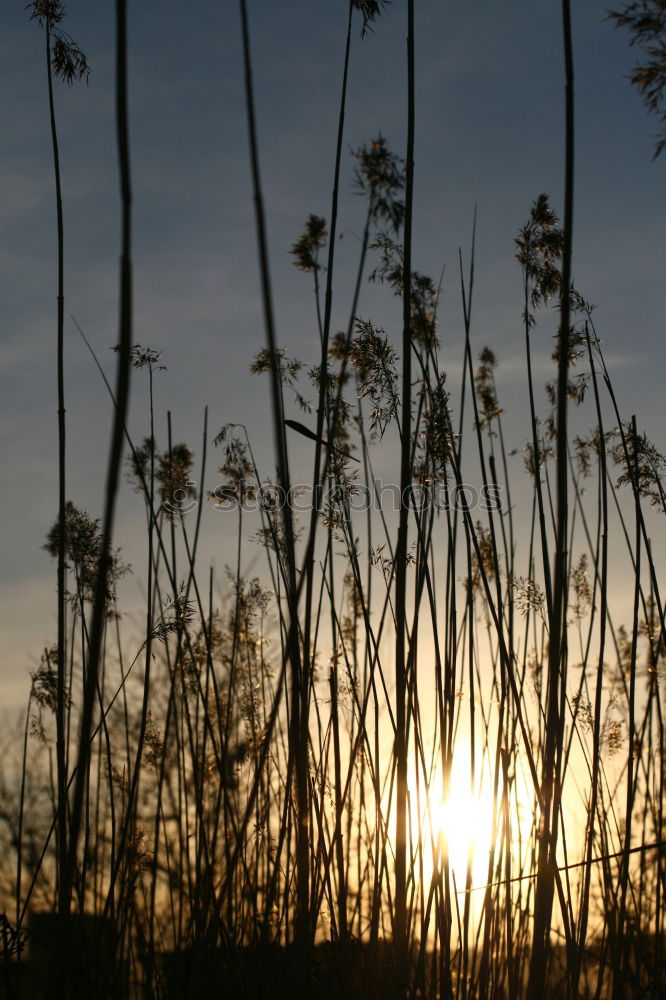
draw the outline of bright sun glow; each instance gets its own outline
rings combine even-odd
[[[464,753],[454,757],[448,796],[443,796],[441,781],[435,781],[430,790],[428,805],[422,805],[420,826],[422,835],[439,842],[439,850],[448,852],[449,865],[458,890],[464,889],[466,883],[468,860],[471,860],[472,885],[483,885],[486,880],[492,830],[492,788],[486,774],[472,785],[469,757]],[[413,834],[416,834],[419,824],[415,816],[412,822]]]
[[[475,875],[480,865],[483,872],[486,866],[490,841],[490,828],[492,820],[492,804],[489,796],[475,797],[468,790],[460,791],[453,789],[447,801],[436,804],[433,813],[433,825],[436,832],[447,846],[450,865],[455,875],[458,887],[464,886],[468,857],[472,851],[473,871]]]

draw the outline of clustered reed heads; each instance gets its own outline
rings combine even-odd
[[[410,331],[412,339],[419,347],[427,351],[436,348],[438,344],[436,334],[436,319],[439,291],[430,277],[413,269],[411,276],[410,319]],[[370,274],[369,281],[388,284],[396,296],[402,298],[404,283],[404,263],[403,246],[383,230],[377,236],[371,246],[372,251],[379,251],[377,264]]]
[[[307,272],[318,271],[323,267],[319,261],[319,253],[326,245],[328,236],[325,219],[321,217],[311,214],[307,220],[305,232],[293,245],[290,252],[294,255],[296,266]]]
[[[391,0],[351,0],[352,7],[360,12],[363,20],[362,33],[363,37],[369,30],[372,30],[372,25],[386,7],[390,4]]]
[[[78,509],[72,501],[67,501],[65,511],[65,549],[68,562],[67,567],[74,573],[75,587],[69,594],[69,600],[77,604],[83,601],[89,602],[93,600],[98,574],[102,550],[102,540],[98,519],[91,518],[86,511]],[[109,607],[114,603],[118,581],[129,572],[130,566],[122,561],[119,549],[110,555],[106,588],[106,600]],[[48,533],[44,548],[53,558],[57,558],[60,533],[59,521],[56,521]]]
[[[515,241],[517,250],[516,256],[523,270],[526,282],[530,284],[530,297],[532,308],[536,308],[559,294],[561,283],[561,269],[560,264],[564,246],[564,234],[558,223],[558,218],[550,206],[548,196],[542,193],[533,203],[528,221],[522,229]]]
[[[495,380],[495,370],[497,366],[497,360],[491,349],[486,346],[479,355],[479,364],[475,376],[475,388],[481,415],[481,426],[485,427],[491,423],[502,411],[498,404]]]
[[[613,461],[623,469],[617,481],[617,487],[631,485],[641,496],[648,499],[651,505],[666,514],[666,495],[664,491],[664,483],[666,476],[666,459],[644,433],[634,434],[629,423],[624,423],[622,431],[614,435],[620,439],[614,445],[611,452]]]
[[[391,151],[385,138],[380,135],[368,145],[359,147],[354,154],[357,164],[354,176],[354,185],[357,192],[368,197],[370,217],[375,222],[383,221],[389,224],[397,234],[404,221],[405,204],[401,197],[405,185],[404,170],[404,161],[396,154]]]
[[[133,345],[130,350],[130,362],[133,368],[138,369],[147,368],[150,374],[159,371],[167,371],[166,366],[160,362],[161,352],[154,349],[148,346],[143,346],[138,343]],[[120,345],[115,345],[112,349],[114,353],[119,354],[121,350]]]
[[[369,415],[371,431],[376,432],[382,437],[389,423],[398,419],[398,387],[397,353],[388,340],[387,334],[383,329],[374,327],[370,321],[355,319],[355,335],[351,343],[348,355],[349,362],[356,371],[359,399],[368,398],[373,405]],[[341,353],[338,347],[337,356]]]
[[[633,0],[616,11],[607,11],[606,16],[615,22],[616,26],[628,29],[630,34],[630,45],[641,45],[645,58],[633,68],[630,75],[631,81],[641,95],[649,112],[657,116],[662,124],[666,123],[666,46],[663,41],[666,34],[666,5],[663,0]],[[657,136],[654,158],[658,157],[666,145],[666,130]]]
[[[75,82],[84,79],[87,83],[91,71],[86,57],[78,44],[59,26],[66,16],[66,9],[61,0],[36,0],[25,6],[30,12],[30,19],[35,20],[50,33],[51,41],[51,62],[54,75],[70,86]]]

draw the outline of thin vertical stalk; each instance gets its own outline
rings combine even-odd
[[[633,621],[629,672],[628,725],[629,741],[627,759],[625,821],[624,838],[624,851],[620,867],[618,891],[620,902],[615,929],[615,944],[613,960],[613,1000],[620,1000],[624,995],[624,984],[627,971],[626,967],[629,954],[629,943],[625,935],[625,927],[627,919],[627,893],[630,880],[630,854],[635,793],[635,774],[636,728],[635,718],[637,647],[639,630],[641,561],[641,528],[637,433],[635,415],[631,422],[632,446],[634,465],[630,470],[634,495],[635,519],[635,547]]]
[[[80,729],[76,781],[74,789],[67,863],[66,904],[68,909],[73,876],[76,866],[84,793],[86,789],[91,742],[90,738],[99,666],[105,630],[107,606],[107,588],[111,566],[113,529],[122,458],[122,450],[129,399],[132,337],[131,188],[129,145],[127,62],[127,0],[116,0],[116,122],[121,204],[121,238],[119,316],[119,354],[116,372],[116,402],[108,461],[101,547],[95,587],[87,673],[84,690]]]
[[[587,337],[588,353],[596,407],[599,445],[599,485],[601,504],[601,554],[599,603],[600,607],[599,644],[594,706],[593,753],[590,801],[586,853],[587,864],[584,870],[578,939],[578,955],[582,956],[585,946],[588,921],[592,871],[591,865],[594,848],[595,825],[599,787],[601,756],[601,723],[604,664],[608,610],[607,594],[608,572],[608,492],[605,433],[599,396],[599,390],[590,339],[588,330]],[[580,970],[580,963],[575,967],[572,989],[577,989]]]
[[[69,909],[65,899],[67,852],[67,811],[64,806],[66,791],[65,724],[66,701],[65,696],[66,634],[65,572],[66,546],[66,441],[64,387],[64,223],[59,149],[54,100],[51,54],[51,17],[47,15],[45,21],[45,40],[49,108],[55,188],[57,225],[57,411],[58,433],[58,540],[57,563],[57,655],[56,752],[58,803],[57,869],[58,877],[58,909],[62,916]]]
[[[548,676],[545,741],[543,765],[541,830],[539,839],[538,872],[535,894],[533,941],[528,990],[529,1000],[536,1000],[545,994],[551,918],[554,890],[560,787],[561,727],[563,723],[560,706],[566,682],[567,632],[566,624],[567,606],[568,460],[567,453],[567,424],[570,335],[570,292],[571,284],[574,188],[574,73],[570,0],[562,0],[562,11],[565,81],[565,150],[564,239],[560,295],[560,323],[558,354],[556,481],[557,508],[556,545],[554,564],[553,599],[548,656]]]
[[[394,930],[396,950],[396,995],[405,996],[409,980],[409,958],[407,934],[407,773],[408,755],[406,713],[407,679],[406,633],[407,617],[406,601],[407,591],[408,512],[406,498],[411,482],[411,425],[412,421],[411,390],[411,278],[414,166],[415,109],[414,62],[414,0],[408,0],[407,67],[407,138],[405,184],[405,206],[403,272],[402,402],[402,428],[400,474],[400,502],[398,536],[396,550],[396,661],[396,727],[395,746],[396,768],[396,821]]]
[[[287,581],[286,596],[289,614],[286,652],[291,665],[292,697],[289,731],[290,755],[295,761],[297,808],[296,840],[297,848],[297,909],[296,934],[300,944],[305,946],[309,933],[309,794],[307,708],[310,688],[310,680],[301,664],[298,636],[296,592],[295,546],[292,513],[289,503],[284,503],[282,510],[287,566]],[[247,8],[246,0],[240,0],[240,8],[245,76],[245,92],[259,260],[266,339],[271,363],[271,402],[279,481],[285,496],[289,496],[289,472],[284,420],[284,411],[275,330],[264,205],[260,174]]]

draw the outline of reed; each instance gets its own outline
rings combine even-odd
[[[153,389],[163,362],[159,350],[132,342],[132,204],[128,118],[127,9],[117,0],[116,59],[121,228],[119,329],[116,378],[113,386],[79,326],[113,408],[102,523],[63,497],[45,546],[58,565],[59,638],[33,675],[26,714],[0,769],[3,975],[7,997],[386,997],[473,1000],[551,997],[569,1000],[655,1000],[663,994],[664,796],[663,678],[666,632],[654,535],[666,510],[665,460],[633,417],[621,413],[590,305],[573,284],[573,43],[568,2],[562,0],[566,98],[564,224],[544,193],[536,196],[514,241],[528,393],[524,448],[508,441],[500,362],[473,321],[477,216],[468,260],[460,252],[461,382],[446,377],[453,349],[440,347],[438,283],[418,269],[414,219],[418,5],[409,0],[403,19],[407,41],[407,122],[404,158],[380,135],[344,158],[352,31],[381,29],[382,2],[351,0],[346,9],[340,108],[335,130],[330,221],[312,213],[290,249],[312,296],[316,340],[303,362],[282,349],[273,304],[251,41],[251,4],[240,0],[241,40],[265,343],[251,363],[252,378],[269,379],[275,467],[260,468],[246,427],[229,422],[213,439],[220,466],[213,482],[207,411],[194,489],[194,451],[175,436],[170,414],[162,443]],[[127,569],[114,545],[114,519],[124,454],[146,532],[147,583],[141,635],[131,635],[121,612],[118,584]],[[232,569],[220,580],[200,552],[200,528],[210,506],[235,519]],[[337,215],[351,189],[358,197],[360,244],[349,288],[338,287]],[[402,337],[379,328],[366,314],[364,294],[368,280],[397,300]],[[556,333],[552,378],[542,392],[533,375],[534,338],[545,329]],[[148,409],[145,440],[133,440],[127,425],[130,374]],[[294,491],[289,460],[296,447],[311,450],[311,483]],[[394,485],[381,484],[374,470],[389,458],[397,472]],[[347,315],[345,330],[333,335],[333,306]],[[62,375],[62,304],[59,300],[58,369]],[[616,573],[632,600],[617,598]]]

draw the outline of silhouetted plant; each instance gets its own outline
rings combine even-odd
[[[99,569],[102,543],[99,526],[99,519],[90,518],[86,511],[79,510],[72,501],[68,501],[66,507],[65,538],[65,548],[69,568],[75,573],[76,589],[68,595],[71,601],[76,603],[93,600]],[[120,559],[119,549],[110,556],[107,569],[106,599],[109,604],[115,599],[117,581],[128,572],[130,567]],[[59,543],[59,522],[56,522],[50,530],[44,547],[52,557],[57,558]]]
[[[70,86],[76,81],[83,79],[88,80],[90,73],[90,68],[85,55],[77,43],[59,26],[66,16],[66,9],[62,0],[34,0],[25,7],[30,11],[30,20],[37,20],[41,27],[45,27],[51,44],[51,64],[54,75]]]
[[[372,30],[371,26],[376,19],[381,15],[382,11],[390,4],[391,0],[351,0],[351,6],[356,9],[361,13],[363,20],[362,35],[366,34],[368,30]]]
[[[290,251],[295,258],[295,265],[306,272],[319,270],[323,267],[319,260],[319,252],[326,246],[327,236],[326,221],[322,218],[311,214],[308,219],[305,231],[293,245]]]
[[[656,115],[662,123],[666,122],[666,105],[664,95],[666,87],[666,3],[662,0],[634,0],[619,9],[607,12],[607,17],[614,21],[616,26],[629,29],[631,45],[640,45],[645,53],[645,59],[634,67],[630,75],[630,80],[641,95],[649,112]],[[654,157],[658,157],[666,145],[666,131],[657,137]]]
[[[404,171],[402,159],[390,151],[386,139],[380,135],[369,144],[358,148],[354,154],[357,161],[354,177],[355,188],[358,193],[367,196],[371,220],[378,222],[388,222],[396,232],[401,228],[404,218],[405,205],[400,196],[404,189]]]
[[[51,139],[54,171],[57,230],[57,301],[56,360],[58,432],[58,510],[57,593],[57,690],[58,704],[56,714],[57,737],[56,746],[56,761],[59,810],[58,821],[59,859],[58,863],[59,905],[63,916],[70,905],[63,888],[67,883],[67,817],[64,803],[66,792],[66,773],[65,746],[67,721],[65,717],[65,677],[67,648],[65,556],[66,504],[66,435],[64,372],[64,218],[61,177],[61,167],[53,85],[54,76],[63,80],[71,86],[75,80],[87,79],[90,72],[86,57],[78,45],[60,26],[66,12],[62,0],[35,0],[26,6],[32,20],[36,20],[44,30]]]
[[[15,884],[0,866],[0,889],[15,896],[18,926],[35,900],[57,905],[50,841],[63,809],[73,820],[67,876],[79,908],[112,931],[115,956],[106,993],[125,997],[125,968],[147,996],[292,996],[448,1000],[523,999],[540,996],[635,1000],[660,996],[659,941],[663,934],[664,608],[647,519],[663,501],[664,460],[632,421],[622,421],[587,303],[562,275],[568,242],[544,194],[534,204],[515,246],[522,270],[531,431],[520,490],[503,437],[499,369],[490,347],[472,359],[471,280],[461,279],[466,360],[458,386],[440,362],[436,325],[439,288],[412,267],[414,108],[413,2],[409,2],[409,137],[405,167],[380,139],[354,154],[365,225],[344,330],[330,337],[339,161],[335,171],[330,242],[323,218],[312,215],[290,252],[315,285],[319,341],[304,365],[276,346],[252,96],[246,4],[242,4],[253,174],[267,340],[250,370],[271,376],[277,467],[262,477],[244,426],[227,423],[213,441],[222,449],[215,500],[236,508],[235,564],[221,580],[200,562],[199,519],[168,514],[174,495],[195,499],[192,450],[169,434],[165,450],[157,448],[152,392],[161,352],[131,342],[127,106],[120,114],[124,160],[121,402],[114,423],[105,532],[85,513],[67,504],[65,530],[51,529],[46,547],[64,552],[77,582],[68,657],[71,683],[59,683],[56,648],[47,650],[32,678],[20,774],[0,756],[1,850],[18,859]],[[99,616],[114,553],[109,544],[121,441],[128,441],[130,477],[141,493],[148,534],[144,628],[127,636],[122,619]],[[534,392],[530,354],[537,310],[558,296],[562,319],[552,361],[562,370],[543,396]],[[379,262],[370,277],[402,298],[402,349],[391,326],[361,318],[365,255],[373,239]],[[126,427],[127,380],[132,367],[149,373],[150,428],[135,446]],[[67,777],[76,795],[54,793],[50,777],[51,716],[62,711],[78,740],[66,729]],[[306,487],[288,493],[290,447],[315,452],[307,515],[293,510]],[[624,563],[635,610],[626,627],[618,624],[608,545]],[[244,499],[258,499],[262,569],[246,552]],[[282,392],[303,409],[302,373],[316,393],[316,422],[290,419]],[[574,392],[591,429],[571,438],[559,412]],[[95,980],[99,941],[79,955],[88,995],[105,995]],[[466,823],[489,842],[457,861],[455,836]],[[375,469],[390,470],[399,446],[401,469],[385,506]],[[384,5],[349,2],[349,22],[359,12],[366,31]],[[464,816],[464,796],[487,796],[483,820]],[[470,767],[461,798],[453,788],[456,764]],[[394,232],[373,233],[377,223],[404,228],[402,244]],[[326,292],[320,310],[318,277],[326,272]],[[627,489],[614,489],[613,459]],[[199,482],[205,482],[206,426]],[[346,105],[347,40],[341,112]]]

